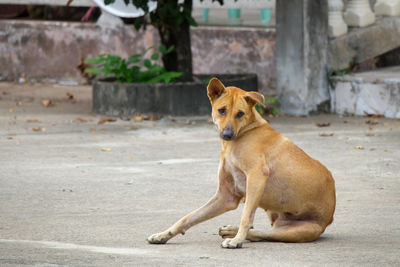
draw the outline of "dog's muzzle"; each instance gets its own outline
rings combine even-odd
[[[232,140],[234,138],[234,134],[233,129],[229,128],[226,128],[221,132],[220,137],[225,140],[228,141]]]

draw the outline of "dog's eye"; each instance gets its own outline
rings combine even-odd
[[[239,111],[236,116],[236,118],[240,119],[244,114],[244,112],[240,111]]]
[[[219,114],[221,115],[225,115],[226,113],[226,109],[225,108],[222,108],[218,109]]]

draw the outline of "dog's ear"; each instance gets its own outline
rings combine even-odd
[[[257,92],[255,92],[251,91],[253,92],[248,92],[245,94],[245,98],[246,102],[253,106],[254,105],[257,103],[258,103],[264,106],[264,102],[265,100],[263,95]]]
[[[207,88],[207,93],[210,100],[212,102],[222,95],[225,91],[225,87],[224,86],[220,80],[214,77],[210,80],[208,85]]]

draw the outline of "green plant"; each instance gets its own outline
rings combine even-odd
[[[118,82],[126,82],[130,83],[134,82],[145,83],[151,83],[164,82],[166,83],[173,82],[183,74],[180,72],[168,71],[162,66],[157,63],[161,53],[163,55],[170,53],[174,50],[173,45],[167,49],[165,46],[161,45],[158,50],[159,51],[152,54],[149,58],[145,58],[145,54],[154,47],[150,47],[140,54],[135,54],[126,59],[123,59],[118,56],[106,54],[102,54],[95,58],[88,58],[83,62],[90,64],[99,65],[98,67],[88,68],[87,67],[86,72],[94,74],[103,74],[105,78],[112,76],[115,77]]]
[[[148,2],[153,1],[154,0],[123,0],[127,4],[132,4],[138,8],[140,8],[145,12],[144,16],[135,19],[134,24],[137,29],[146,28],[146,25],[150,24],[156,28],[159,34],[161,43],[167,47],[174,46],[175,50],[171,53],[162,55],[163,64],[167,71],[178,71],[183,73],[179,80],[186,81],[193,81],[192,64],[192,58],[190,34],[190,26],[198,26],[192,15],[192,10],[193,0],[185,0],[181,1],[177,0],[158,0],[156,10],[149,13]],[[110,4],[116,1],[114,0],[104,0],[105,4]],[[219,2],[222,6],[224,0],[211,0]]]
[[[278,95],[274,97],[265,97],[265,104],[264,106],[260,104],[256,104],[255,109],[262,115],[271,115],[275,116],[279,114],[279,110],[277,106]]]

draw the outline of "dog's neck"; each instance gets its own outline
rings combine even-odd
[[[259,112],[254,109],[256,108],[253,108],[253,111],[252,118],[248,124],[241,129],[238,135],[238,137],[239,137],[249,131],[262,126],[267,125],[268,125],[268,122],[264,119],[262,117],[259,113]]]

